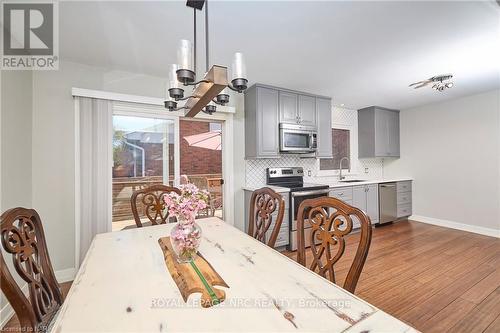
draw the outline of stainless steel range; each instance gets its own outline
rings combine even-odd
[[[289,167],[287,168],[268,168],[266,171],[267,184],[275,186],[285,187],[290,189],[289,218],[289,228],[290,236],[288,249],[293,250],[297,250],[297,223],[296,219],[299,207],[302,202],[307,199],[315,198],[324,196],[328,196],[330,186],[326,185],[303,183],[303,168],[299,167]],[[306,246],[310,246],[309,241],[310,225],[305,224],[305,236]],[[287,221],[283,221],[285,224]]]

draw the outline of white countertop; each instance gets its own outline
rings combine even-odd
[[[408,177],[406,178],[396,178],[380,179],[368,180],[360,182],[353,182],[349,183],[345,182],[338,182],[338,181],[331,183],[327,182],[322,184],[330,185],[330,188],[338,188],[352,186],[375,184],[391,182],[410,181],[414,180],[413,179]],[[319,185],[322,182],[318,182]],[[356,179],[358,178],[353,178]]]
[[[288,188],[276,186],[266,185],[263,185],[259,186],[245,186],[244,185],[243,190],[252,192],[263,187],[267,187],[272,189],[273,190],[278,193],[281,193],[290,192],[290,189]]]
[[[409,181],[414,180],[410,177],[402,177],[400,178],[396,178],[378,179],[368,180],[360,182],[353,182],[349,183],[336,181],[332,182],[324,181],[326,182],[316,181],[307,181],[307,183],[317,184],[322,185],[327,185],[331,188],[338,188],[355,186],[384,183],[390,182]],[[250,191],[254,191],[262,187],[268,187],[272,189],[278,193],[283,193],[291,191],[289,188],[281,187],[277,186],[263,185],[261,186],[247,186],[243,187],[243,190]],[[356,177],[352,179],[357,179]]]

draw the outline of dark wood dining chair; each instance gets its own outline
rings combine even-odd
[[[169,214],[165,206],[163,195],[173,192],[181,195],[181,191],[177,188],[158,184],[133,192],[131,199],[131,204],[132,210],[137,227],[142,227],[150,224],[155,225],[167,223],[167,221]],[[149,219],[148,223],[143,225],[139,214],[138,203],[140,204],[144,215]]]
[[[27,298],[19,285],[14,279],[7,266],[4,257],[0,254],[1,272],[0,281],[1,289],[17,315],[23,332],[44,332],[48,330],[49,326],[63,302],[63,298],[61,290],[54,273],[48,252],[41,220],[36,210],[18,207],[8,210],[1,215],[0,220],[1,241],[3,248],[7,253],[12,255],[13,265],[17,273],[27,284],[29,293]]]
[[[267,246],[274,247],[283,219],[285,204],[283,197],[278,193],[268,187],[264,187],[253,192],[251,197],[250,204],[249,223],[248,234],[254,238],[266,244],[267,233],[273,221],[273,213],[277,210],[277,215],[271,235],[267,242]]]
[[[331,197],[322,197],[304,200],[299,206],[297,220],[297,242],[298,246],[297,261],[304,266],[306,265],[305,231],[304,226],[306,222],[312,225],[308,237],[312,259],[309,268],[313,271],[335,283],[336,279],[334,266],[344,254],[346,245],[345,237],[353,230],[353,219],[360,221],[360,240],[353,260],[343,284],[343,288],[354,294],[354,292],[369,251],[372,233],[370,218],[360,209],[353,207],[338,199]]]

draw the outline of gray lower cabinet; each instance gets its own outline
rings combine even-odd
[[[332,135],[332,115],[331,100],[322,98],[316,98],[316,115],[318,132],[317,135],[317,146],[316,157],[321,158],[333,158]]]
[[[358,153],[360,158],[387,157],[400,157],[400,136],[399,111],[374,106],[358,110]]]
[[[245,91],[245,155],[247,159],[256,158],[280,158],[279,145],[279,117],[278,113],[279,103],[279,91],[271,88],[256,86],[254,85]]]
[[[353,205],[353,188],[354,187],[350,186],[349,187],[345,187],[332,189],[329,193],[329,196],[339,199],[345,202],[350,205]]]
[[[372,185],[367,185],[367,193],[366,191],[367,199],[367,207],[366,212],[369,217],[370,217],[372,224],[375,224],[379,222],[379,203],[378,184],[370,184]]]
[[[406,217],[412,215],[412,181],[401,181],[396,183],[397,193],[397,217],[398,219]]]
[[[288,246],[289,242],[289,236],[290,238],[289,229],[289,193],[280,193],[283,197],[285,201],[285,207],[283,219],[277,239],[275,244],[275,248]],[[250,202],[253,191],[244,190],[245,196],[245,228],[244,232],[247,233],[248,231],[249,222]],[[266,241],[271,237],[271,233],[274,228],[277,216],[277,208],[276,211],[272,214],[273,220],[266,234]]]
[[[360,209],[366,213],[370,218],[372,224],[378,223],[379,219],[378,189],[378,184],[371,184],[369,185],[353,186],[353,197],[352,206]]]

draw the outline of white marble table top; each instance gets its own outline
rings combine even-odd
[[[165,264],[162,251],[157,242],[160,237],[168,236],[173,225],[169,224],[102,234],[96,236],[77,275],[53,327],[53,332],[295,332],[415,332],[412,328],[312,272],[271,248],[257,241],[217,218],[197,220],[204,232],[200,252],[227,283],[226,301],[211,308],[201,308],[198,302],[200,294],[192,294],[185,303]],[[286,310],[294,316],[291,322],[283,316]]]

